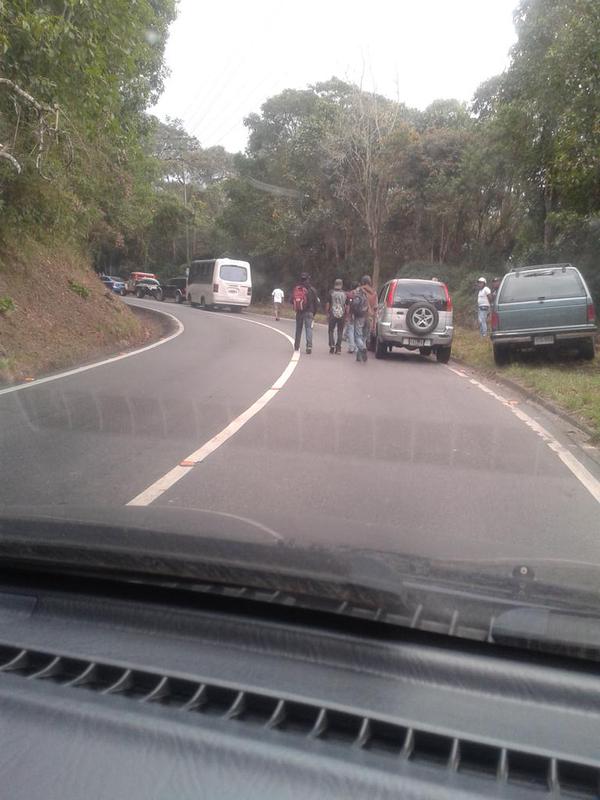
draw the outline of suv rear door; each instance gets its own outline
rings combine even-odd
[[[498,330],[502,331],[578,327],[586,324],[588,296],[582,279],[577,269],[573,267],[552,266],[542,269],[517,271],[507,274],[499,291],[497,300]]]
[[[398,279],[396,284],[392,301],[391,316],[391,330],[406,331],[411,335],[415,335],[408,327],[406,323],[406,312],[414,303],[420,300],[427,300],[438,310],[439,320],[434,332],[445,330],[447,326],[452,324],[451,313],[448,309],[448,300],[444,284],[426,281]]]

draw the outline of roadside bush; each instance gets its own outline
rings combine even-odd
[[[0,296],[0,314],[4,314],[15,310],[15,305],[13,300],[9,295]]]
[[[77,294],[84,299],[86,299],[90,296],[90,292],[88,288],[72,280],[69,280],[69,287],[73,292]]]

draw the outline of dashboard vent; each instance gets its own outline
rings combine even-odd
[[[216,716],[238,722],[343,746],[349,746],[392,759],[400,759],[496,782],[519,785],[558,798],[598,798],[600,794],[600,768],[441,734],[305,702],[300,702],[226,685],[203,683],[167,675],[0,644],[0,673],[19,675],[26,679],[52,681],[64,687],[72,687],[107,695],[121,695],[138,702],[162,704],[180,712]]]

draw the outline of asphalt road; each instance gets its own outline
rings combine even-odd
[[[535,557],[600,562],[600,504],[541,437],[495,397],[435,360],[400,352],[387,359],[358,365],[350,354],[329,355],[324,327],[316,326],[313,355],[302,354],[295,370],[266,406],[202,462],[191,468],[151,504],[168,519],[170,510],[187,509],[190,520],[199,509],[255,521],[286,541],[330,543],[454,558],[501,558],[519,562]],[[4,509],[122,508],[251,407],[289,366],[293,348],[285,338],[254,319],[292,334],[292,321],[196,310],[185,306],[147,301],[143,304],[168,311],[184,322],[183,334],[149,351],[83,372],[0,396],[0,506]],[[557,440],[598,478],[597,468],[577,449],[553,419],[519,401],[519,407],[551,429]]]

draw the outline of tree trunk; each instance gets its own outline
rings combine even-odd
[[[380,275],[380,244],[378,239],[376,238],[373,244],[373,267],[372,282],[373,288],[377,290],[379,285]]]
[[[554,205],[554,192],[553,187],[547,186],[544,191],[544,221],[543,236],[544,250],[549,251],[553,236],[553,227],[548,218],[549,214],[553,211]]]

